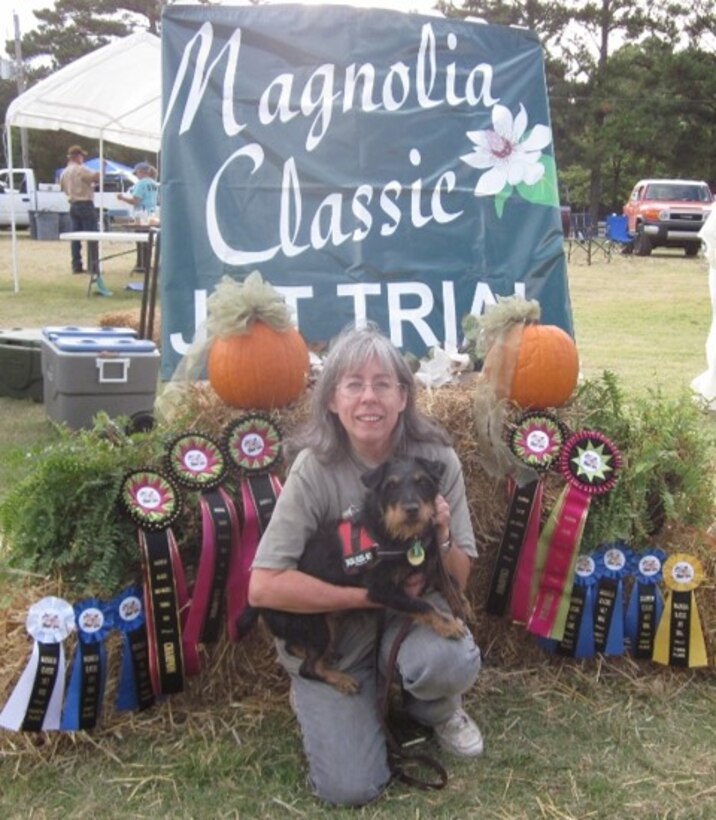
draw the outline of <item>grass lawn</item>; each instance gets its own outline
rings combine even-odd
[[[716,681],[712,669],[700,672],[653,669],[624,659],[580,663],[550,659],[516,670],[492,665],[488,648],[485,667],[467,705],[484,730],[487,752],[479,762],[458,762],[442,757],[451,774],[446,790],[426,793],[395,784],[375,805],[356,810],[338,810],[320,805],[307,792],[299,736],[281,683],[274,698],[270,680],[255,692],[243,681],[252,659],[242,647],[225,647],[207,672],[191,682],[188,691],[140,715],[112,718],[91,734],[36,736],[0,732],[0,816],[4,818],[116,817],[327,818],[553,818],[664,818],[684,820],[716,818]],[[706,367],[704,344],[712,321],[705,260],[685,258],[681,252],[656,252],[649,258],[614,256],[610,262],[599,258],[590,266],[575,255],[568,270],[577,342],[584,376],[596,376],[607,368],[622,377],[628,394],[658,389],[673,397]],[[86,278],[71,275],[67,244],[20,239],[20,293],[12,291],[9,235],[0,232],[0,328],[96,323],[100,313],[138,307],[140,295],[125,291],[134,255],[111,260],[105,276],[114,297],[86,297]],[[29,467],[25,448],[53,436],[40,404],[0,397],[0,496]],[[0,599],[5,615],[0,624],[0,648],[11,627],[7,607],[21,579],[0,574]],[[10,690],[0,691],[0,706]]]

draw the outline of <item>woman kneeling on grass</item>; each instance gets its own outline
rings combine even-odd
[[[462,469],[445,433],[416,408],[414,377],[399,351],[374,327],[344,331],[333,344],[313,394],[311,418],[293,443],[297,453],[252,567],[249,595],[251,606],[298,612],[343,612],[336,640],[337,667],[360,681],[360,693],[349,696],[320,681],[309,680],[297,674],[301,662],[277,642],[279,657],[291,679],[291,702],[301,726],[313,791],[332,804],[361,805],[378,797],[391,780],[386,738],[376,704],[379,684],[376,671],[385,673],[391,646],[405,618],[388,611],[379,651],[375,651],[377,606],[368,600],[365,588],[333,586],[296,569],[307,539],[323,524],[343,518],[349,510],[359,508],[365,491],[360,475],[397,455],[421,456],[446,463],[435,522],[445,567],[464,590],[476,548],[467,506]],[[461,757],[477,757],[484,746],[479,728],[463,710],[461,696],[473,685],[481,666],[480,652],[469,632],[457,640],[444,639],[425,626],[413,626],[401,645],[396,664],[409,716],[432,729],[439,746]],[[426,593],[444,609],[448,608],[438,593]]]

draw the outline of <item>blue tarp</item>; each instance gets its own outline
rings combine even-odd
[[[109,159],[105,159],[105,176],[125,176],[133,182],[137,179],[133,173],[133,167],[127,166],[121,163]],[[84,163],[91,170],[96,171],[100,171],[100,161],[98,156],[94,158],[86,159]],[[55,182],[59,182],[60,177],[64,168],[56,169],[55,176]]]

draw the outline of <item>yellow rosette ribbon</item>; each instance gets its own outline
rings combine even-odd
[[[670,556],[664,563],[663,578],[667,591],[664,608],[654,640],[653,660],[661,664],[680,667],[703,667],[708,665],[705,641],[694,591],[703,581],[705,576],[702,564],[696,557],[681,552]]]

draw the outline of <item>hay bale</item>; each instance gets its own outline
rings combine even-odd
[[[471,625],[488,663],[511,673],[533,666],[546,670],[553,665],[556,671],[567,662],[581,666],[585,663],[547,656],[523,627],[485,613],[485,603],[508,506],[506,483],[487,474],[484,468],[484,456],[473,422],[473,386],[468,383],[435,391],[420,390],[419,405],[443,425],[450,434],[464,469],[468,499],[480,555],[472,573],[468,591],[475,615]],[[215,646],[203,648],[205,671],[187,682],[186,692],[171,698],[165,706],[151,711],[150,716],[119,714],[112,709],[120,652],[116,635],[110,644],[110,668],[102,729],[126,724],[134,731],[156,734],[182,714],[188,723],[196,719],[206,720],[208,710],[215,717],[240,701],[243,709],[260,711],[264,702],[286,689],[286,677],[277,664],[271,641],[263,631],[257,631],[237,646],[229,644],[225,637]],[[5,702],[26,663],[32,646],[24,627],[28,607],[46,594],[58,595],[74,602],[73,591],[61,583],[24,576],[25,583],[8,589],[0,618],[4,662],[0,671],[0,704]],[[707,580],[696,592],[710,661],[716,652],[716,535],[692,526],[671,524],[661,532],[658,544],[668,553],[683,552],[694,554],[703,562]],[[185,405],[184,419],[191,428],[215,435],[243,412],[226,406],[207,383],[198,383],[190,388]],[[631,679],[678,675],[678,671],[626,657],[607,661],[610,667]],[[308,395],[293,406],[271,414],[289,436],[307,416]],[[545,478],[545,517],[563,484],[558,475]],[[15,752],[34,740],[3,733],[0,737],[0,749]],[[582,409],[574,406],[561,411],[574,427],[581,426]],[[107,325],[125,324],[126,316],[105,313]],[[72,637],[67,643],[68,657],[74,641]],[[46,742],[62,743],[56,736]],[[601,669],[604,659],[593,661]]]
[[[474,615],[473,631],[490,662],[509,669],[543,661],[545,653],[523,627],[485,613],[485,604],[506,518],[509,500],[506,482],[489,475],[483,467],[486,459],[473,419],[474,381],[468,379],[461,383],[434,390],[418,390],[418,405],[446,429],[461,460],[465,478],[467,496],[480,557],[474,564],[468,592]],[[716,596],[711,595],[716,577],[716,537],[693,527],[671,525],[660,535],[659,544],[667,553],[688,552],[702,560],[708,581],[696,591],[710,657],[716,652]],[[242,411],[229,408],[220,400],[207,382],[192,385],[186,403],[186,419],[195,419],[195,428],[216,434],[233,418],[241,415]],[[288,437],[304,419],[308,411],[308,395],[304,395],[297,404],[272,414]],[[563,480],[558,475],[548,474],[544,479],[543,524],[563,486]],[[589,412],[575,403],[559,411],[558,416],[572,429],[581,429]],[[647,674],[661,669],[645,664],[639,667]]]
[[[98,323],[100,327],[110,327],[129,328],[139,332],[140,328],[140,318],[141,312],[139,308],[107,312],[102,314],[98,318]],[[158,347],[160,346],[161,334],[161,317],[159,311],[156,311],[154,317],[152,339]]]

